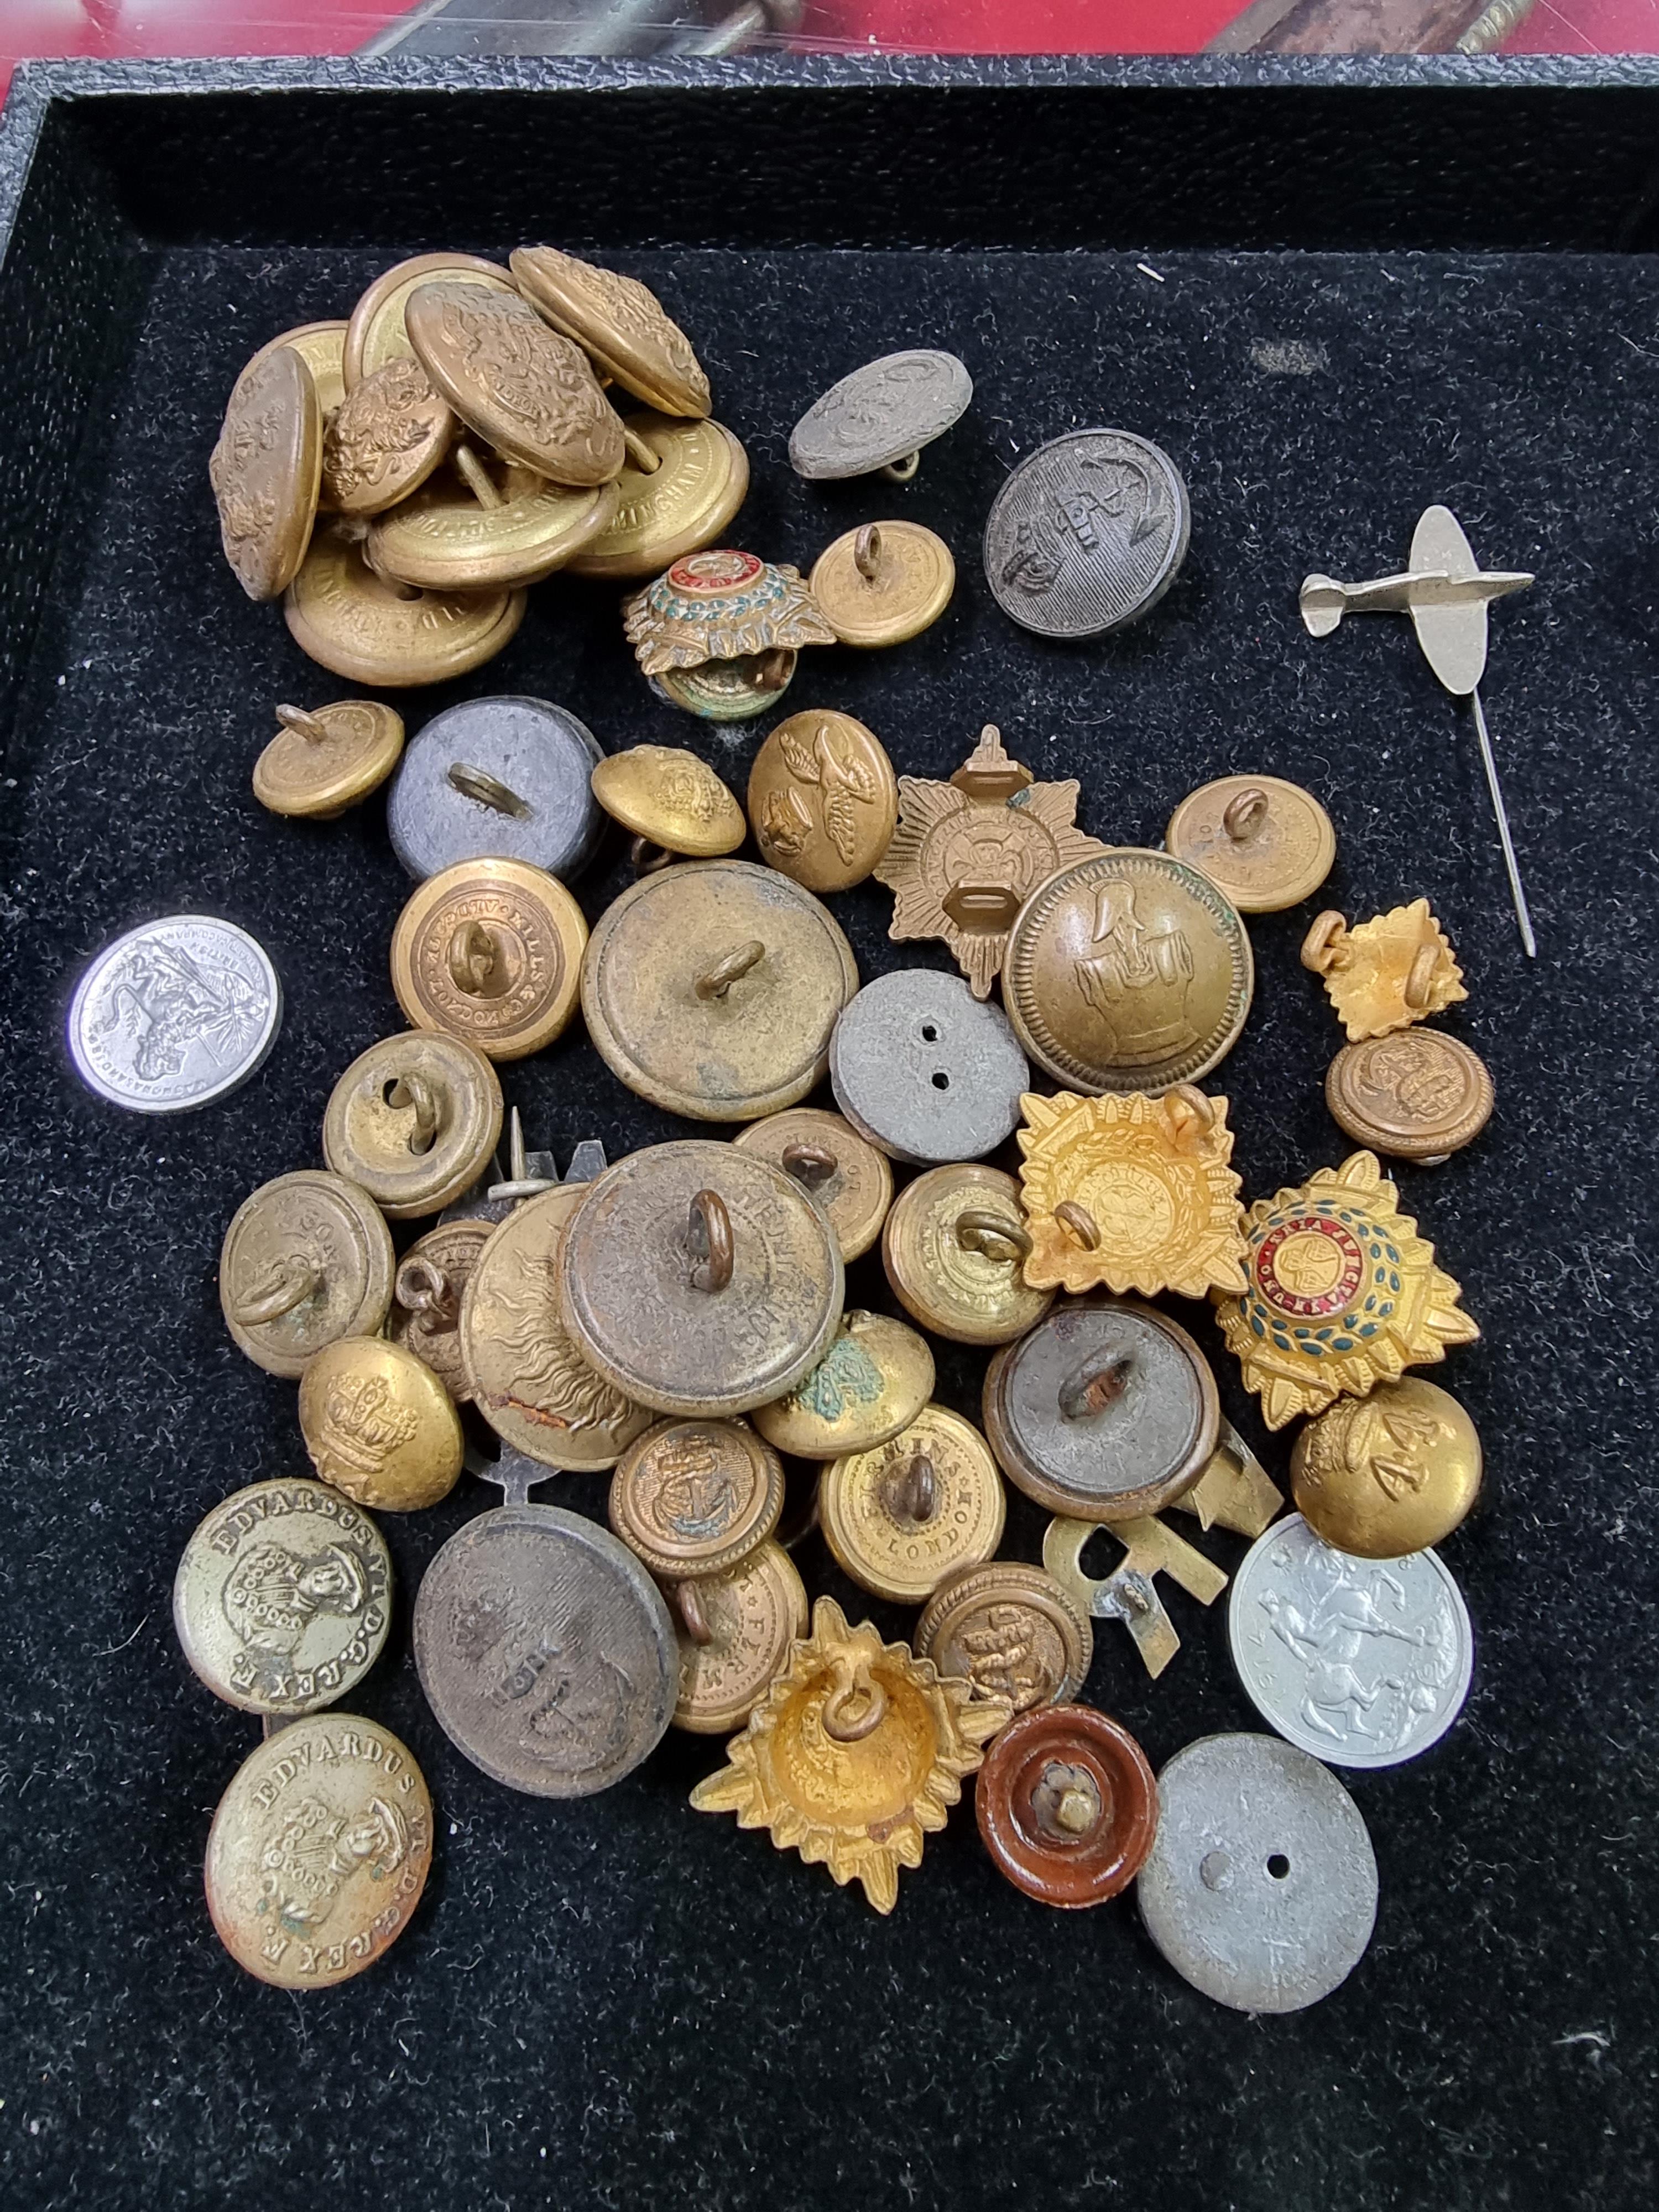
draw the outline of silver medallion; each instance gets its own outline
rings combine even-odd
[[[1151,441],[1125,431],[1103,428],[1075,432],[1040,447],[1017,467],[997,495],[986,525],[982,556],[991,590],[1006,613],[1029,630],[1055,638],[1086,638],[1121,628],[1148,611],[1166,592],[1180,568],[1189,544],[1190,511],[1185,483],[1168,454]]]
[[[843,1115],[866,1139],[892,1158],[920,1165],[980,1159],[1007,1139],[1020,1120],[1020,1098],[1031,1081],[1025,1057],[1004,1012],[994,1003],[976,1000],[961,977],[929,969],[889,972],[860,990],[841,1015],[830,1042],[830,1077],[836,1103]]]
[[[605,755],[596,738],[577,717],[551,702],[528,696],[504,696],[466,702],[434,716],[408,745],[387,793],[387,824],[393,848],[410,875],[422,880],[461,860],[501,857],[530,863],[567,882],[592,859],[606,820],[592,793],[590,775]]]
[[[1249,1733],[1204,1736],[1174,1755],[1158,1777],[1158,1823],[1152,1850],[1138,1879],[1137,1898],[1146,1931],[1166,1960],[1193,1985],[1218,2002],[1252,2014],[1302,2010],[1334,1990],[1362,1957],[1374,1929],[1378,1889],[1376,1861],[1364,1819],[1342,1784],[1314,1758],[1274,1738]]]
[[[820,397],[795,425],[789,440],[790,463],[798,475],[811,480],[845,479],[885,469],[903,478],[914,473],[919,451],[955,424],[970,403],[974,386],[965,366],[953,355],[929,349],[896,353],[870,362],[844,378]]]
[[[202,1107],[230,1093],[258,1070],[276,1040],[282,1018],[282,993],[276,970],[263,948],[245,930],[215,916],[183,914],[132,929],[100,952],[81,977],[66,1024],[69,1050],[77,1072],[89,1088],[119,1106],[143,1113],[175,1113]]]
[[[1279,1522],[1255,1543],[1236,1573],[1229,1610],[1229,1644],[1242,1684],[1264,1718],[1287,1740],[1327,1762],[1364,1770],[1389,1766],[1415,1757],[1441,1738],[1455,1720],[1468,1692],[1473,1664],[1473,1633],[1467,1608],[1453,1577],[1431,1550],[1383,1561],[1358,1559],[1325,1544],[1298,1514]]]

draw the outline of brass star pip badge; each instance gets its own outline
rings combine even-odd
[[[1440,1361],[1447,1345],[1478,1340],[1480,1329],[1460,1306],[1460,1285],[1434,1264],[1434,1246],[1417,1236],[1415,1222],[1400,1212],[1396,1187],[1382,1176],[1375,1155],[1358,1151],[1335,1170],[1319,1170],[1302,1187],[1284,1188],[1251,1208],[1246,1220],[1248,1287],[1242,1297],[1218,1299],[1218,1320],[1228,1346],[1240,1359],[1247,1385],[1260,1395],[1267,1426],[1278,1429],[1298,1414],[1316,1414],[1343,1395],[1364,1398],[1380,1381],[1395,1379],[1408,1367]]]
[[[1136,1092],[1094,1097],[1025,1095],[1021,1102],[1026,1124],[1017,1134],[1023,1154],[1022,1194],[1033,1247],[1024,1264],[1027,1285],[1079,1292],[1103,1286],[1116,1294],[1172,1292],[1194,1297],[1245,1288],[1239,1176],[1229,1167],[1234,1139],[1226,1121],[1228,1102],[1182,1084],[1156,1099]]]
[[[1108,849],[1073,826],[1079,787],[1076,779],[1052,784],[1035,782],[1030,769],[1008,757],[995,726],[987,726],[973,754],[947,782],[900,777],[898,825],[874,876],[896,894],[892,940],[939,938],[946,943],[977,998],[986,999],[1001,965],[1010,926],[1030,892],[1062,868]]]
[[[1424,896],[1416,900],[1351,928],[1339,912],[1327,911],[1316,918],[1301,948],[1302,964],[1323,977],[1328,995],[1352,1042],[1402,1030],[1469,996],[1450,945]]]

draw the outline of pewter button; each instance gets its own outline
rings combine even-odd
[[[551,702],[526,696],[505,696],[466,702],[434,716],[410,744],[387,794],[387,821],[392,843],[405,870],[421,880],[466,859],[500,858],[529,862],[564,882],[580,873],[592,858],[605,820],[592,796],[589,779],[605,755],[594,736],[577,717]]]
[[[118,1106],[149,1114],[186,1111],[219,1100],[253,1076],[275,1042],[282,1018],[282,990],[269,957],[252,936],[232,923],[205,915],[179,915],[142,925],[106,946],[85,969],[74,994],[67,1024],[68,1046],[76,1071],[88,1087]]]
[[[1186,555],[1191,521],[1186,486],[1172,459],[1156,444],[1124,430],[1101,428],[1077,432],[1039,447],[1014,470],[993,503],[984,534],[984,563],[991,590],[1006,613],[1030,631],[1056,638],[1089,638],[1123,627],[1147,612],[1169,589]]]
[[[882,975],[860,991],[841,1016],[830,1043],[830,1077],[837,1106],[858,1132],[892,1158],[922,1165],[978,1159],[1006,1140],[1020,1119],[1020,1099],[1031,1079],[1024,1055],[1001,1008],[976,1000],[961,978],[931,969],[908,969]]]
[[[811,480],[845,479],[907,462],[960,419],[973,398],[973,383],[963,362],[947,352],[914,349],[869,362],[825,392],[797,422],[789,441],[789,458],[796,474]],[[908,476],[914,470],[908,466],[894,472]]]

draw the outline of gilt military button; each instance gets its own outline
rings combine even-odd
[[[337,701],[308,711],[282,704],[274,710],[281,729],[261,753],[252,773],[254,797],[269,810],[285,816],[324,819],[334,818],[377,789],[397,765],[404,747],[404,724],[395,710],[374,701]]]
[[[392,1291],[393,1245],[384,1217],[367,1193],[355,1183],[331,1171],[300,1170],[268,1182],[241,1204],[227,1230],[219,1260],[221,1306],[232,1338],[251,1359],[270,1373],[295,1379],[315,1353],[340,1338],[377,1334],[386,1316]]]
[[[1021,1097],[1030,1080],[1025,1056],[1001,1009],[975,999],[961,979],[930,969],[890,971],[860,990],[836,1024],[829,1054],[831,1083],[837,1106],[860,1133],[894,1158],[923,1165],[979,1158],[1005,1141],[1019,1121]]]
[[[1006,1498],[992,1451],[974,1425],[940,1405],[926,1406],[908,1428],[883,1445],[837,1458],[825,1468],[820,1488],[820,1515],[826,1541],[842,1570],[865,1589],[896,1602],[919,1604],[933,1593],[950,1573],[990,1559],[1002,1537]]]
[[[828,1065],[831,1031],[859,983],[851,946],[833,916],[814,896],[775,871],[737,860],[690,861],[641,878],[613,902],[592,931],[582,971],[582,1006],[590,1036],[609,1066],[631,1091],[672,1111],[700,1121],[750,1121],[796,1103],[821,1080]]]
[[[696,858],[714,858],[733,852],[743,842],[748,830],[741,807],[720,776],[699,757],[683,748],[642,744],[603,758],[592,769],[591,781],[594,796],[605,811],[637,838],[665,852]]]
[[[1119,1894],[1139,1873],[1152,1849],[1158,1820],[1158,1784],[1138,1742],[1121,1725],[1091,1708],[1060,1704],[1019,1714],[996,1738],[975,1784],[975,1813],[981,1838],[997,1869],[1018,1888],[1042,1904],[1067,1908],[1087,1908]]]
[[[624,1451],[612,1480],[608,1507],[613,1529],[657,1576],[672,1583],[724,1572],[750,1554],[775,1532],[785,1502],[785,1476],[777,1454],[744,1421],[694,1419],[660,1421]]]
[[[794,1457],[827,1459],[872,1449],[908,1426],[933,1396],[935,1363],[925,1340],[908,1326],[889,1316],[857,1310],[845,1315],[841,1330],[817,1366],[787,1395],[754,1409],[753,1425],[777,1450]]]
[[[275,1042],[283,1017],[280,981],[266,951],[247,932],[214,915],[179,914],[138,926],[103,948],[88,964],[75,988],[66,1025],[68,1050],[80,1079],[99,1096],[132,1112],[166,1114],[195,1110],[229,1095],[258,1071]]]
[[[1449,1393],[1414,1376],[1380,1383],[1364,1399],[1344,1398],[1305,1425],[1293,1444],[1291,1464],[1295,1505],[1317,1535],[1337,1551],[1365,1559],[1395,1559],[1435,1546],[1460,1525],[1479,1498],[1483,1456],[1478,1431],[1467,1412]]]
[[[1326,880],[1335,860],[1335,834],[1328,815],[1314,795],[1292,782],[1272,776],[1234,775],[1206,784],[1184,799],[1171,816],[1165,836],[1168,850],[1213,880],[1242,914],[1281,910],[1308,898]]]
[[[1089,1297],[1057,1306],[1036,1330],[996,1353],[984,1379],[983,1409],[987,1433],[1009,1479],[1048,1511],[1080,1521],[1127,1521],[1157,1513],[1193,1488],[1214,1454],[1220,1407],[1213,1378],[1197,1346],[1182,1328],[1153,1309],[1125,1301]]]
[[[538,698],[510,695],[465,702],[432,718],[410,744],[387,797],[387,824],[393,848],[406,871],[420,880],[465,860],[499,858],[525,862],[566,882],[586,867],[603,830],[603,818],[592,798],[589,780],[604,754],[590,730],[568,710]]]
[[[468,447],[455,447],[450,465],[404,503],[377,517],[368,536],[368,560],[376,573],[398,583],[441,592],[468,592],[528,586],[564,567],[605,531],[616,514],[618,495],[614,484],[575,488],[555,483],[515,464],[489,468]]]
[[[269,355],[283,346],[297,352],[311,373],[325,424],[344,398],[343,349],[348,325],[344,320],[323,320],[299,326],[277,335],[259,349],[246,365],[243,375],[260,365]]]
[[[376,278],[358,301],[349,322],[343,348],[343,380],[348,391],[393,359],[416,357],[404,318],[410,295],[422,284],[441,280],[484,287],[507,295],[518,290],[508,270],[494,263],[465,253],[437,252],[417,256],[398,264]]]
[[[323,442],[322,481],[328,506],[343,514],[376,515],[415,492],[443,462],[455,434],[455,416],[416,361],[394,359],[356,385],[328,421]]]
[[[1233,1048],[1248,1015],[1255,988],[1250,943],[1237,910],[1206,876],[1165,854],[1135,848],[1112,848],[1060,871],[1031,893],[1012,925],[1003,964],[1004,998],[1010,1018],[1028,1054],[1057,1079],[1082,1092],[1157,1091],[1206,1075]]]
[[[813,566],[808,580],[827,619],[844,645],[872,650],[903,642],[928,629],[945,610],[954,592],[956,571],[950,549],[935,533],[915,523],[892,520],[863,526],[831,543]]]
[[[279,598],[300,573],[316,520],[322,455],[322,416],[312,374],[298,350],[282,345],[245,370],[234,388],[210,463],[210,477],[217,504],[224,555],[248,597],[258,602]]]
[[[764,1541],[732,1567],[676,1588],[675,1601],[679,1615],[680,1687],[672,1724],[694,1734],[726,1733],[740,1728],[785,1667],[793,1643],[807,1633],[808,1607],[805,1589],[787,1553],[775,1542]]]
[[[293,639],[311,659],[337,675],[373,688],[404,688],[437,683],[468,672],[492,659],[514,637],[522,620],[526,603],[524,592],[425,592],[383,580],[368,566],[348,525],[336,523],[315,532],[303,562],[284,595],[284,617]]]
[[[591,487],[617,476],[626,456],[621,423],[607,400],[586,357],[578,347],[550,329],[526,300],[474,284],[446,281],[422,283],[410,295],[404,311],[408,337],[422,368],[464,422],[503,456],[558,483]]]
[[[1053,1301],[1053,1291],[1031,1289],[1024,1279],[1023,1261],[1031,1247],[1014,1177],[981,1164],[944,1164],[915,1178],[896,1201],[884,1226],[882,1257],[889,1281],[900,1302],[924,1328],[956,1342],[1000,1346],[1024,1334],[1042,1320]]]
[[[743,504],[750,485],[750,464],[744,446],[732,432],[713,420],[682,421],[653,411],[628,416],[625,429],[635,444],[615,484],[617,504],[604,531],[579,550],[567,564],[571,574],[619,581],[653,578],[686,556],[718,543]]]
[[[744,720],[766,710],[791,682],[800,647],[837,642],[811,591],[793,564],[769,562],[736,548],[709,548],[683,557],[623,603],[623,626],[641,669],[665,698],[695,714],[716,720]]]
[[[849,714],[811,710],[791,717],[772,731],[752,763],[747,793],[749,815],[761,854],[769,865],[817,894],[845,890],[866,879],[885,853],[896,822],[897,787],[890,761],[874,733]]]
[[[442,1221],[412,1244],[398,1265],[394,1280],[394,1301],[387,1324],[388,1337],[414,1353],[437,1374],[458,1405],[470,1401],[472,1395],[461,1353],[459,1317],[465,1287],[495,1226],[489,1219],[472,1217]]]
[[[790,1108],[746,1125],[732,1140],[738,1148],[771,1160],[788,1172],[823,1210],[838,1240],[843,1263],[849,1263],[870,1249],[881,1231],[894,1195],[892,1170],[884,1154],[866,1141],[842,1116],[818,1108]]]
[[[797,475],[812,480],[843,479],[884,470],[901,479],[915,474],[920,451],[954,425],[972,401],[973,384],[963,362],[948,352],[915,349],[884,356],[853,371],[821,396],[796,424],[789,438],[789,460]]]
[[[1326,1073],[1325,1092],[1328,1111],[1348,1137],[1368,1149],[1430,1165],[1437,1164],[1479,1135],[1492,1115],[1495,1096],[1492,1076],[1480,1056],[1461,1041],[1441,1031],[1419,1027],[1344,1045]]]
[[[408,1219],[441,1212],[471,1187],[492,1158],[501,1131],[503,1108],[500,1085],[491,1064],[473,1045],[434,1032],[416,1030],[380,1041],[356,1060],[337,1082],[325,1109],[322,1147],[330,1169],[362,1186],[392,1219]]]
[[[392,986],[404,1012],[415,1026],[461,1036],[493,1060],[516,1060],[539,1050],[562,1034],[576,1008],[587,929],[581,910],[565,887],[539,868],[511,860],[477,859],[463,861],[423,881],[407,903],[394,928],[391,956]]]
[[[931,1660],[940,1674],[968,1680],[980,1696],[1000,1698],[1017,1715],[1038,1706],[1069,1702],[1082,1685],[1092,1659],[1093,1640],[1089,1618],[1062,1585],[1042,1569],[1020,1562],[993,1560],[984,1565],[957,1571],[936,1589],[919,1619],[914,1639],[917,1656]]]
[[[319,1477],[362,1505],[379,1510],[409,1511],[435,1504],[451,1491],[460,1473],[465,1444],[454,1405],[439,1377],[410,1352],[386,1340],[354,1338],[327,1346],[310,1361],[301,1379],[299,1413],[304,1440]]]
[[[526,296],[551,328],[581,348],[609,378],[652,408],[681,417],[706,417],[712,402],[709,384],[688,339],[650,289],[637,279],[544,246],[518,248],[509,256],[512,272]]]
[[[1091,638],[1121,628],[1148,612],[1168,591],[1186,556],[1191,524],[1187,488],[1172,459],[1153,442],[1126,431],[1103,428],[1074,432],[1035,450],[1012,471],[994,500],[985,527],[983,555],[988,582],[1003,611],[1024,628],[1050,638]]]

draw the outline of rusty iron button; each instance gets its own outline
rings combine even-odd
[[[1000,1462],[1012,1481],[1050,1512],[1083,1521],[1127,1521],[1156,1514],[1194,1486],[1216,1450],[1220,1406],[1212,1375],[1198,1346],[1184,1329],[1150,1307],[1126,1300],[1085,1297],[1056,1307],[1035,1331],[995,1354],[985,1377],[984,1423]]]
[[[1170,817],[1165,840],[1169,852],[1209,876],[1241,913],[1273,912],[1299,903],[1323,884],[1334,863],[1336,843],[1334,828],[1326,810],[1312,794],[1293,782],[1269,775],[1232,775],[1207,783],[1183,799]]]
[[[787,1394],[823,1357],[841,1320],[845,1282],[838,1248],[823,1214],[787,1171],[726,1145],[694,1139],[648,1147],[620,1162],[594,1182],[563,1235],[558,1256],[558,1292],[562,1318],[583,1357],[629,1399],[662,1412],[701,1419],[742,1413]]]
[[[787,1395],[754,1410],[754,1425],[775,1449],[795,1457],[828,1459],[875,1448],[908,1426],[933,1395],[935,1362],[925,1339],[905,1323],[884,1315],[854,1310],[845,1316],[841,1330],[819,1363]]]
[[[989,1750],[975,1785],[975,1812],[982,1841],[997,1868],[1018,1888],[1040,1902],[1065,1909],[1091,1907],[1120,1893],[1135,1878],[1151,1851],[1158,1825],[1158,1789],[1152,1771],[1138,1742],[1121,1725],[1089,1707],[1051,1705],[1021,1714],[1002,1730]]]
[[[837,1237],[844,1264],[863,1255],[880,1234],[893,1199],[893,1174],[886,1156],[864,1140],[843,1117],[823,1109],[790,1108],[745,1126],[732,1140],[738,1148],[775,1161],[793,1176],[823,1209]]]
[[[968,1680],[980,1696],[1001,1699],[1016,1714],[1073,1698],[1089,1672],[1094,1641],[1088,1615],[1060,1583],[1042,1568],[1018,1561],[994,1560],[952,1572],[928,1600],[916,1626],[913,1644],[918,1656],[932,1661],[940,1674]]]
[[[1494,1108],[1492,1077],[1480,1056],[1461,1041],[1441,1031],[1419,1027],[1344,1045],[1326,1073],[1325,1091],[1328,1109],[1346,1134],[1365,1148],[1428,1165],[1437,1165],[1481,1133]]]
[[[393,1245],[384,1217],[366,1192],[342,1176],[309,1169],[290,1173],[262,1186],[239,1206],[223,1237],[219,1268],[220,1301],[228,1328],[240,1348],[266,1372],[296,1379],[314,1354],[342,1337],[376,1334],[385,1319],[392,1288]]]
[[[797,1103],[823,1077],[836,1021],[859,987],[854,954],[838,923],[817,898],[775,871],[740,860],[722,859],[686,862],[640,878],[613,902],[593,928],[582,971],[581,1003],[591,1038],[609,1066],[630,1090],[671,1111],[700,1121],[748,1121]]]
[[[330,1169],[362,1186],[392,1220],[438,1213],[470,1188],[490,1160],[500,1135],[504,1107],[499,1081],[489,1061],[471,1044],[440,1034],[417,1030],[380,1041],[360,1056],[337,1080],[325,1109],[322,1149]]]
[[[580,908],[562,884],[534,866],[505,859],[465,860],[427,879],[413,893],[394,927],[391,955],[392,981],[399,1004],[412,1024],[462,1037],[493,1060],[514,1060],[539,1050],[562,1034],[576,1008],[587,929]]]
[[[860,1133],[894,1158],[921,1165],[973,1159],[989,1152],[1010,1136],[1020,1119],[1020,1101],[1031,1079],[1024,1053],[1002,1010],[975,999],[961,978],[929,969],[891,970],[860,989],[836,1024],[829,1054],[831,1083],[837,1106]]]
[[[577,876],[592,857],[605,823],[589,786],[592,771],[605,756],[592,732],[570,712],[541,698],[506,695],[466,702],[434,716],[409,744],[387,798],[387,826],[393,848],[408,873],[421,880],[464,860],[492,857],[526,861],[564,881]]]
[[[778,1522],[785,1499],[785,1476],[777,1454],[743,1420],[680,1420],[660,1421],[624,1451],[612,1479],[609,1504],[611,1527],[653,1573],[671,1583],[727,1571],[771,1535]]]
[[[1023,1261],[1031,1247],[1015,1177],[981,1164],[961,1163],[942,1165],[916,1177],[894,1203],[883,1231],[882,1258],[890,1285],[906,1310],[929,1332],[966,1345],[1002,1345],[1024,1334],[1042,1320],[1054,1300],[1052,1289],[1032,1290],[1024,1280]]]

